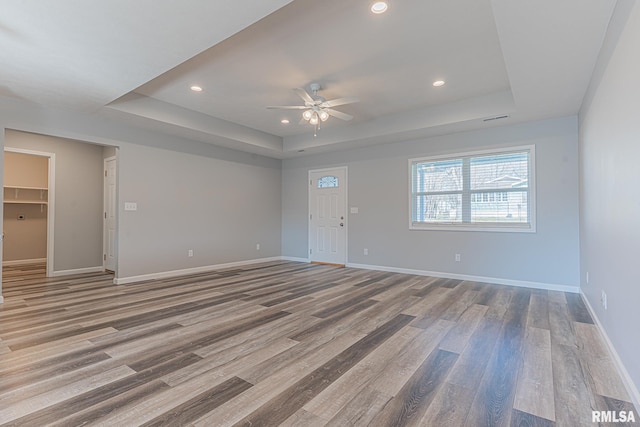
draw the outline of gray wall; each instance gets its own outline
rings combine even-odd
[[[566,118],[435,137],[423,140],[378,146],[344,152],[330,153],[283,161],[283,238],[283,256],[306,258],[308,249],[307,228],[308,209],[307,176],[309,169],[341,165],[348,165],[348,205],[359,209],[359,214],[348,214],[348,262],[360,264],[495,278],[513,281],[536,282],[545,284],[578,286],[579,279],[577,118]],[[537,233],[429,231],[408,230],[408,158],[474,149],[535,143],[537,178]],[[454,262],[454,253],[462,254],[462,262]],[[368,248],[369,256],[363,255],[363,248]]]
[[[5,146],[51,153],[55,153],[55,202],[54,237],[54,271],[63,271],[102,266],[102,198],[103,193],[102,170],[103,166],[102,147],[66,139],[10,130],[5,131]]]
[[[40,205],[32,204],[4,204],[3,225],[4,236],[2,261],[28,261],[45,259],[47,254],[47,212],[45,206],[42,210]],[[25,219],[18,219],[19,216]]]
[[[4,167],[4,147],[5,133],[4,129],[0,127],[0,166]],[[3,248],[4,244],[1,240],[3,240],[2,233],[0,229],[0,260],[4,257]],[[0,190],[4,197],[4,188],[3,190],[4,182],[4,174],[0,172]],[[4,299],[2,295],[2,270],[0,267],[0,303],[4,302]],[[0,213],[4,218],[4,204],[0,204]]]
[[[640,374],[638,328],[640,324],[640,282],[636,265],[640,251],[640,190],[640,169],[637,161],[640,156],[640,105],[637,98],[640,90],[640,3],[622,2],[618,6],[632,5],[626,26],[618,36],[617,45],[605,44],[611,50],[604,50],[602,57],[607,59],[602,65],[602,71],[592,83],[592,90],[580,114],[580,158],[581,196],[580,219],[582,289],[620,357],[637,389],[640,388]],[[608,310],[604,309],[600,301],[602,291],[607,292]]]
[[[281,176],[280,167],[264,167],[131,144],[121,144],[119,152],[119,237],[118,276],[123,278],[159,272],[271,257],[280,256]],[[125,202],[136,202],[138,211],[122,211]],[[195,251],[192,258],[186,257],[189,249]],[[259,242],[260,250],[255,249]]]
[[[281,161],[136,127],[106,115],[56,110],[22,101],[0,97],[0,129],[13,129],[92,143],[79,145],[90,147],[94,144],[119,148],[118,206],[119,226],[118,279],[134,276],[277,256],[281,255]],[[102,172],[103,157],[113,153],[113,149],[97,146],[99,169],[99,209],[102,216]],[[80,265],[86,267],[102,264],[102,219],[99,215],[99,263]],[[124,201],[138,202],[138,212],[124,212]],[[187,249],[194,249],[194,258],[186,258]],[[0,149],[5,136],[0,132]],[[262,250],[255,250],[258,242]]]
[[[47,204],[4,203],[3,227],[4,239],[3,246],[2,261],[22,261],[37,260],[46,258],[47,246]],[[12,152],[5,152],[4,175],[4,185],[9,186],[39,188],[48,188],[48,158],[44,157]],[[40,195],[46,203],[46,195],[37,190],[18,190],[18,199],[26,197],[36,200]],[[8,189],[4,200],[16,199],[15,189]]]

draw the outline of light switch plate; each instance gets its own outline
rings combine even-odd
[[[137,211],[137,203],[135,202],[125,202],[124,206],[124,210],[127,211]]]
[[[359,208],[357,207],[351,207],[350,209],[350,213],[353,214],[358,214],[359,212]]]

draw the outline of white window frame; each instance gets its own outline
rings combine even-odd
[[[458,152],[444,155],[440,155],[417,158],[409,158],[408,163],[408,196],[409,230],[468,231],[493,232],[513,232],[536,233],[536,210],[535,145],[516,146],[495,148],[472,151]],[[460,159],[469,157],[506,154],[523,151],[529,151],[528,204],[528,223],[489,223],[485,225],[480,223],[463,223],[453,222],[421,223],[413,221],[413,207],[414,199],[412,186],[413,180],[413,164],[418,163]]]

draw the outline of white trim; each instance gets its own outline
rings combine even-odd
[[[54,271],[51,277],[55,277],[71,275],[83,274],[101,272],[105,271],[102,266],[98,266],[94,267],[90,267],[75,269],[66,270]]]
[[[293,257],[285,256],[280,256],[279,258],[280,260],[305,263],[310,263],[310,259],[308,258]]]
[[[47,252],[46,275],[48,278],[54,275],[54,242],[55,220],[55,192],[56,160],[55,162],[56,157],[55,153],[50,153],[49,158],[49,164],[48,189],[47,193],[48,197],[47,216]]]
[[[640,408],[640,392],[634,383],[624,365],[608,336],[595,311],[591,305],[588,299],[581,289],[580,294],[592,317],[606,345],[612,360],[615,366],[632,401],[636,408]]]
[[[26,149],[17,148],[6,146],[4,148],[5,152],[6,151],[23,154],[33,155],[38,156],[45,157],[49,157],[49,156],[54,153],[49,153],[38,151]],[[5,130],[7,129],[6,127]]]
[[[439,272],[383,266],[349,263],[346,267],[383,271],[400,273],[460,280],[471,281],[495,284],[530,288],[575,293],[579,293],[579,286],[555,284],[507,279],[491,277],[475,276],[443,272]]]
[[[4,146],[4,151],[23,154],[33,155],[48,158],[48,189],[47,193],[48,197],[47,202],[47,247],[46,270],[46,277],[54,277],[54,245],[55,211],[55,153],[45,152]]]
[[[0,297],[0,304],[4,303],[4,298],[1,294]]]
[[[514,223],[500,225],[496,225],[496,223],[491,223],[491,225],[483,226],[479,226],[476,224],[461,223],[457,224],[435,223],[430,224],[424,223],[414,223],[412,221],[409,227],[410,230],[435,231],[450,231],[487,232],[506,232],[529,233],[534,233],[537,231],[527,224],[521,226]]]
[[[114,284],[120,285],[143,281],[170,278],[193,274],[204,273],[226,268],[229,268],[254,264],[282,260],[282,257],[273,257],[249,260],[212,265],[176,270],[160,272],[128,277],[118,278],[114,278]]]
[[[408,195],[409,230],[416,231],[459,231],[482,232],[505,232],[528,233],[536,233],[537,222],[536,215],[536,201],[537,197],[536,190],[536,182],[535,143],[526,145],[488,148],[480,150],[454,152],[447,154],[423,157],[408,158],[408,174],[409,178]],[[413,223],[413,163],[472,157],[493,154],[504,154],[512,152],[520,152],[529,150],[528,201],[529,208],[528,217],[529,222],[525,224],[515,223],[489,223],[485,225],[477,222],[473,223]]]
[[[539,282],[523,281],[490,277],[475,276],[450,273],[372,265],[352,263],[348,263],[345,267],[418,275],[462,280],[513,286],[575,293],[579,293],[579,287],[570,285],[551,284]],[[311,262],[308,258],[281,256],[272,257],[213,265],[155,273],[114,279],[114,284],[124,284],[142,281],[175,277],[177,276],[207,272],[227,268],[282,260],[287,261],[306,263]]]
[[[38,259],[30,259],[20,260],[2,261],[2,265],[4,266],[25,265],[41,263],[46,262],[46,258],[42,258]]]
[[[117,155],[103,158],[103,170],[106,175],[107,169],[107,163],[111,161],[115,161],[116,170],[115,172],[116,176],[115,179],[116,185],[114,199],[116,216],[115,221],[115,240],[114,244],[116,247],[114,248],[115,252],[115,258],[113,271],[117,271],[117,245],[118,237],[117,239],[118,215],[118,200],[117,196],[118,190],[118,164]],[[103,176],[103,229],[103,258],[103,269],[106,269],[107,241],[108,241],[107,224],[106,220],[107,200],[106,176]]]

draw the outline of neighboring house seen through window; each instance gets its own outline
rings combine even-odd
[[[410,229],[432,229],[494,231],[535,231],[534,146],[511,148],[462,153],[457,155],[410,159],[411,217]]]

